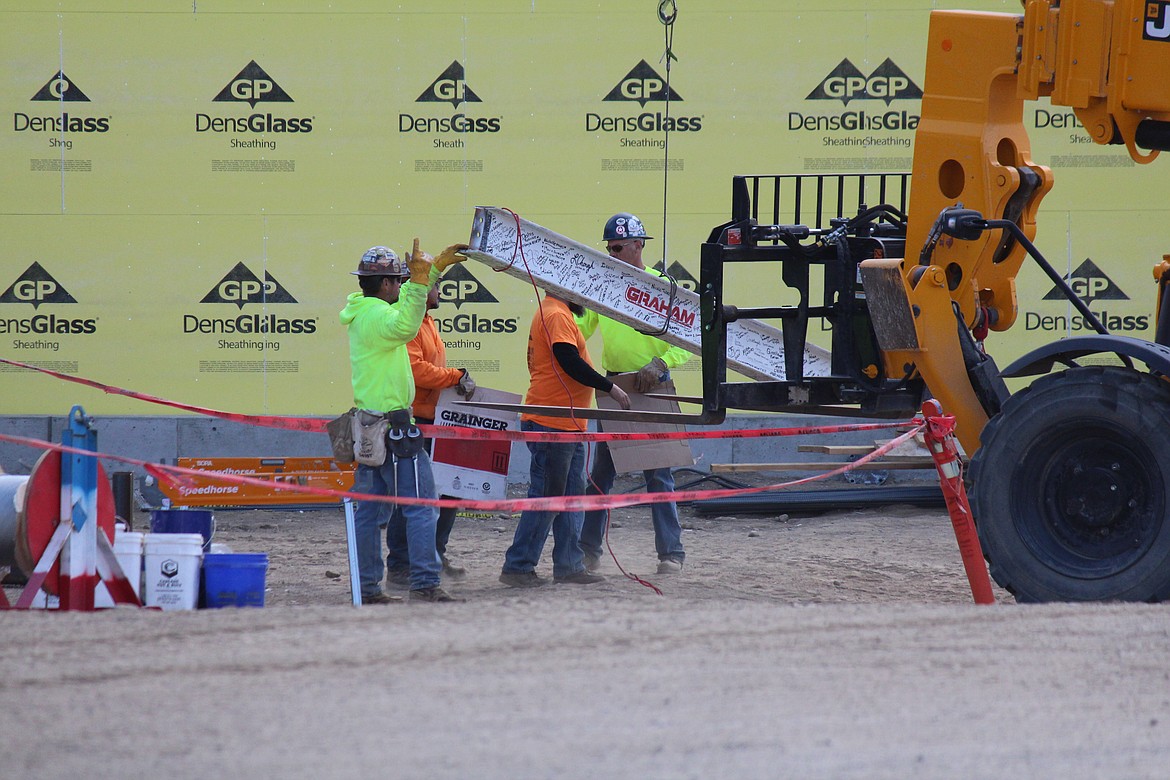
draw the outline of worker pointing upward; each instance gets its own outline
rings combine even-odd
[[[634,386],[639,393],[653,392],[670,379],[670,370],[685,363],[691,356],[686,351],[595,312],[587,311],[576,320],[586,340],[599,328],[603,339],[602,366],[608,375],[635,373]],[[610,255],[644,272],[663,277],[658,271],[645,268],[642,258],[645,241],[650,239],[640,219],[633,214],[622,212],[612,216],[605,224],[603,238]],[[681,571],[685,555],[676,503],[653,503],[651,510],[659,563],[657,569],[659,575]],[[588,568],[593,571],[599,566],[608,515],[606,510],[585,513],[580,542]],[[608,493],[612,487],[616,474],[612,456],[605,442],[597,445],[587,494]],[[648,493],[673,492],[675,483],[669,467],[644,470]]]
[[[417,237],[405,262],[386,246],[374,246],[364,253],[355,272],[361,290],[350,294],[338,319],[347,330],[354,404],[360,430],[354,486],[355,493],[406,498],[435,498],[430,458],[422,445],[422,435],[414,424],[410,404],[416,393],[407,344],[416,336],[424,319],[427,293],[446,267],[464,260],[465,243],[448,246],[436,259],[421,250]],[[363,604],[385,604],[396,600],[382,590],[381,528],[387,528],[388,561],[406,570],[411,600],[446,603],[456,600],[439,587],[441,563],[436,550],[436,512],[430,506],[359,501],[354,514],[354,532]]]

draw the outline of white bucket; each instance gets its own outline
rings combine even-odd
[[[144,605],[159,607],[165,610],[192,610],[197,605],[202,557],[203,537],[199,534],[170,534],[150,533],[145,535],[144,548]]]
[[[112,547],[123,572],[141,601],[142,597],[143,550],[145,533],[125,531],[123,524],[116,524],[114,540]],[[95,607],[113,607],[114,603],[104,583],[99,583],[95,591]]]

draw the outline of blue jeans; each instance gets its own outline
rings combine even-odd
[[[388,563],[393,568],[409,568],[411,590],[439,586],[441,566],[435,546],[436,512],[433,507],[413,505],[392,505],[376,502],[359,502],[355,510],[355,537],[362,594],[368,596],[379,592],[384,569],[381,551],[381,527],[387,528]],[[385,463],[377,468],[358,464],[355,476],[354,492],[389,496],[434,498],[435,491],[429,456],[421,451],[414,459],[395,460],[389,453]],[[397,527],[405,529],[405,536],[391,532]]]
[[[448,542],[458,512],[458,508],[445,508],[439,510],[436,523],[436,550],[440,557],[445,556]],[[387,524],[387,545],[390,550],[405,550],[408,546],[406,524],[403,516],[399,513],[391,516]],[[387,565],[390,570],[406,571],[409,567],[409,560],[392,554],[387,556]],[[447,495],[441,498],[452,498]]]
[[[438,509],[438,516],[436,528],[436,549],[440,556],[444,556],[458,511],[455,507]],[[387,532],[397,534],[396,539],[401,540],[401,546],[405,546],[405,529],[401,523],[393,527]],[[426,451],[429,455],[433,453],[433,439],[424,439]],[[415,416],[416,423],[433,424],[434,419]],[[445,498],[455,498],[451,496],[441,496]]]
[[[458,511],[458,508],[445,508],[440,510],[438,516],[436,532],[436,549],[440,556],[445,556],[448,543]]]
[[[676,504],[664,502],[650,505],[655,536],[655,546],[659,560],[672,559],[682,562],[685,558]],[[612,488],[616,475],[614,463],[606,442],[597,443],[587,494],[608,494]],[[607,510],[595,510],[585,513],[580,536],[580,543],[583,551],[600,558],[604,552],[602,548],[608,515]],[[643,470],[648,493],[674,492],[674,480],[670,468]]]
[[[519,520],[512,544],[506,553],[503,571],[519,573],[535,571],[551,527],[554,543],[552,558],[554,577],[567,576],[584,570],[584,557],[578,541],[583,512],[523,511]],[[557,443],[527,442],[531,456],[529,498],[582,495],[584,487],[584,445],[580,443]],[[558,431],[530,421],[521,421],[521,429],[527,431]]]

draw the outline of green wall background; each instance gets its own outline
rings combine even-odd
[[[350,405],[345,338],[337,319],[361,251],[377,243],[403,250],[416,235],[431,252],[468,237],[475,205],[504,206],[552,230],[591,244],[614,211],[638,212],[653,234],[646,258],[666,261],[683,283],[699,275],[699,244],[729,213],[732,174],[909,170],[918,101],[896,80],[872,79],[847,94],[833,77],[847,62],[864,77],[893,73],[920,88],[929,11],[942,6],[1019,13],[1016,2],[683,2],[674,28],[670,115],[677,127],[664,135],[664,32],[653,2],[331,2],[209,2],[179,2],[9,2],[0,13],[0,59],[3,63],[0,216],[0,356],[195,404],[247,413],[329,414]],[[1039,247],[1091,294],[1093,308],[1132,325],[1122,333],[1149,337],[1154,290],[1150,269],[1166,249],[1156,227],[1165,216],[1167,177],[1154,166],[1133,167],[1123,149],[1085,145],[1066,114],[1040,102],[1025,111],[1036,161],[1054,167],[1058,183],[1042,207]],[[523,393],[526,331],[535,303],[531,287],[470,262],[444,288],[440,319],[452,364],[469,367],[482,385]],[[1044,299],[1052,283],[1027,266],[1019,281],[1021,325],[988,341],[1000,363],[1073,329],[1068,304]],[[78,400],[77,387],[0,365],[6,415],[60,414]],[[167,410],[116,397],[86,398],[90,414],[168,414]],[[746,305],[758,304],[780,286],[752,275],[733,278],[730,290]],[[698,360],[676,373],[683,393],[698,393]],[[834,129],[863,115],[876,127]]]

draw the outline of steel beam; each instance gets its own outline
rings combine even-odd
[[[572,240],[497,207],[477,207],[467,256],[524,281],[529,281],[563,299],[574,302],[696,354],[700,354],[702,325],[698,294],[672,284],[669,280],[641,271],[598,250]],[[783,335],[779,329],[754,320],[739,320],[727,326],[727,366],[755,380],[785,380]],[[828,351],[810,344],[804,350],[804,376],[827,376],[831,371]]]

